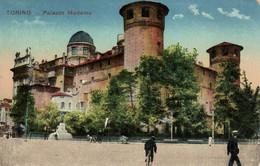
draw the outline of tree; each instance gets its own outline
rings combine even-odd
[[[131,78],[124,78],[132,76],[124,73],[128,71],[123,71],[124,74],[121,73],[117,76],[110,79],[108,87],[106,91],[91,91],[91,100],[92,108],[88,110],[88,117],[90,120],[88,126],[89,131],[94,134],[97,132],[105,132],[108,134],[119,134],[130,135],[134,133],[137,125],[138,124],[136,116],[134,112],[135,107],[129,106],[127,100],[131,92],[130,87],[130,81],[125,81]],[[109,124],[105,129],[105,121],[107,117],[109,120]]]
[[[234,99],[234,100],[236,104],[237,111],[234,112],[234,123],[233,128],[238,130],[239,132],[239,136],[241,137],[248,138],[252,138],[257,133],[259,125],[259,113],[257,107],[257,100],[259,93],[259,88],[258,86],[254,92],[251,87],[251,83],[248,82],[245,72],[243,72],[243,77],[242,88],[235,92]]]
[[[109,81],[107,92],[104,99],[104,104],[105,110],[108,114],[107,115],[111,124],[109,124],[110,132],[115,133],[127,135],[131,135],[133,131],[132,129],[136,129],[135,124],[136,121],[133,116],[134,114],[129,113],[134,109],[130,109],[128,102],[127,104],[128,95],[127,91],[124,90],[126,89],[122,83],[121,85],[121,81],[126,80],[124,79],[120,80],[117,75]],[[122,74],[118,74],[120,75],[118,76],[122,78]]]
[[[11,117],[19,131],[21,130],[20,125],[25,125],[25,120],[27,106],[28,108],[28,130],[33,127],[33,125],[36,114],[34,107],[35,102],[32,94],[29,90],[29,86],[27,85],[19,85],[17,89],[17,94],[14,96],[13,101],[14,99],[14,104],[10,114]]]
[[[88,118],[86,113],[82,111],[74,111],[66,113],[64,117],[64,121],[66,125],[66,127],[71,134],[76,135],[85,135],[86,133],[87,124],[88,124],[90,120]]]
[[[58,124],[59,124],[61,115],[57,105],[51,102],[44,107],[45,108],[40,109],[37,115],[38,129],[41,130],[45,127],[46,127],[46,131],[48,129],[56,129]]]
[[[162,69],[160,74],[162,77],[161,82],[165,90],[170,94],[166,98],[166,105],[169,110],[173,111],[173,118],[174,124],[177,128],[177,134],[184,137],[189,136],[196,136],[200,135],[205,134],[209,131],[206,122],[206,116],[204,111],[199,105],[197,100],[197,96],[199,89],[196,80],[195,72],[195,68],[197,53],[195,49],[190,53],[185,49],[183,49],[179,44],[168,47],[165,51],[161,59],[162,63]]]
[[[134,106],[133,95],[136,90],[136,85],[137,83],[136,78],[137,80],[135,73],[128,71],[125,69],[121,71],[117,77],[117,81],[118,80],[120,85],[123,89],[123,92],[128,95],[130,99],[131,107],[134,108]]]
[[[147,125],[147,130],[149,134],[150,130],[150,127],[153,126],[161,121],[161,119],[165,116],[165,112],[162,105],[161,96],[160,89],[161,91],[161,85],[159,81],[162,77],[161,76],[161,71],[160,73],[162,66],[161,62],[158,58],[152,57],[142,56],[141,58],[140,65],[136,70],[137,75],[139,80],[139,84],[140,88],[138,96],[139,101],[138,103],[140,113],[139,116],[141,121]]]
[[[235,60],[230,59],[220,64],[222,71],[223,72],[218,73],[216,84],[216,87],[214,99],[215,113],[216,121],[220,127],[224,125],[224,135],[227,139],[230,129],[235,127],[235,122],[234,115],[237,111],[236,102],[235,104],[234,98],[236,93],[239,89],[239,85],[237,81],[239,80],[240,76],[240,70],[238,65]]]

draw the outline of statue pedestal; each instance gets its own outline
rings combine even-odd
[[[72,139],[72,135],[70,133],[69,134],[65,128],[65,123],[60,123],[58,126],[58,128],[56,132],[55,133],[51,133],[49,136],[50,141],[51,140],[56,140],[54,139],[61,140],[68,140]]]

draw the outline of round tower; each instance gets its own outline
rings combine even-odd
[[[243,49],[243,47],[239,45],[234,44],[226,42],[223,42],[208,49],[207,52],[208,53],[210,54],[210,67],[216,71],[219,72],[221,72],[221,69],[220,64],[229,59],[234,59],[237,63],[239,67],[240,65],[240,53]]]
[[[67,46],[67,53],[68,57],[67,57],[69,66],[70,65],[77,65],[87,60],[91,59],[92,55],[94,55],[95,51],[95,46],[94,46],[92,37],[87,33],[83,31],[79,31],[73,35],[72,35]]]
[[[127,4],[120,9],[120,14],[124,19],[124,36],[125,40],[124,45],[124,62],[125,68],[133,72],[138,65],[139,67],[140,59],[141,55],[153,56],[157,56],[163,52],[163,35],[165,23],[165,17],[169,11],[168,7],[160,3],[147,1],[138,1],[140,2],[135,2]]]

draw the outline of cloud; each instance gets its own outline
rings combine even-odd
[[[12,22],[16,24],[20,24],[18,21],[14,20]]]
[[[222,14],[227,16],[230,17],[235,17],[242,20],[249,20],[250,18],[250,16],[247,16],[243,14],[240,14],[238,9],[233,8],[232,10],[233,11],[229,13],[225,11],[221,8],[216,9]]]
[[[40,20],[40,16],[35,16],[35,20],[30,21],[26,20],[24,22],[25,25],[44,25],[48,23]]]
[[[189,10],[195,15],[199,15],[199,10],[197,9],[197,5],[195,4],[193,4],[189,6]]]
[[[205,17],[209,19],[214,19],[214,17],[209,14],[205,12],[203,12],[201,13],[203,17]]]
[[[257,1],[260,6],[260,0],[257,0]]]
[[[176,14],[173,16],[173,20],[177,19],[181,19],[185,16],[182,14]]]

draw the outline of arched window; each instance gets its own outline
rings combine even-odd
[[[149,17],[149,7],[142,7],[142,17]]]
[[[63,101],[61,104],[61,109],[64,109],[65,107],[65,103]]]
[[[133,9],[129,9],[128,11],[127,9],[127,20],[134,18],[133,17]]]

